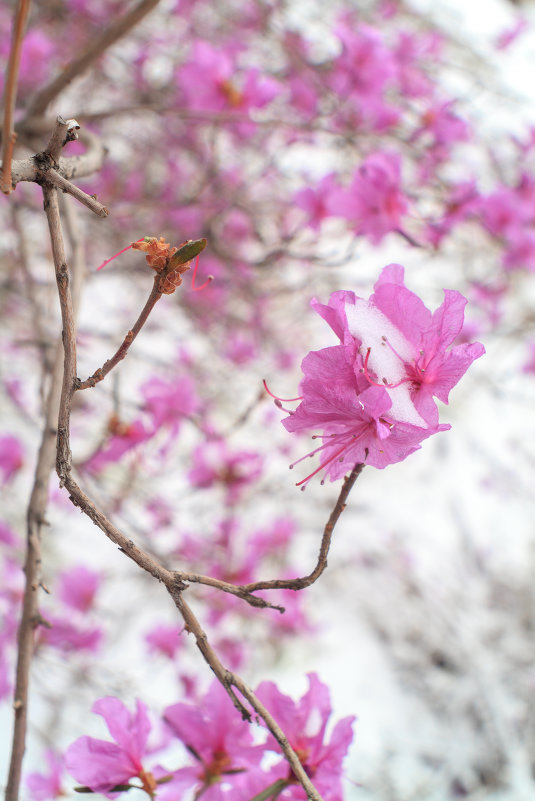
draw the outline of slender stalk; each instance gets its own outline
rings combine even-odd
[[[154,279],[153,287],[149,296],[139,316],[131,330],[128,331],[122,343],[114,355],[108,360],[89,377],[84,381],[77,380],[75,386],[75,390],[81,390],[92,387],[104,379],[109,372],[122,360],[125,358],[131,345],[146,322],[150,314],[157,302],[162,296],[162,292],[159,290],[162,274],[157,274]]]
[[[139,4],[107,26],[101,36],[93,38],[88,48],[79,56],[72,61],[47,85],[35,95],[27,110],[27,117],[39,116],[44,113],[51,102],[76,78],[84,73],[107,49],[121,38],[148,14],[158,4],[159,0],[143,0]]]
[[[69,193],[81,203],[99,216],[103,218],[107,217],[109,213],[107,208],[94,197],[85,193],[71,182],[64,177],[54,169],[50,169],[44,174],[48,181],[64,192]]]
[[[262,719],[279,744],[292,770],[311,801],[323,801],[310,780],[288,740],[276,722],[240,677],[225,668],[209,642],[207,636],[183,596],[188,585],[173,572],[167,570],[120,532],[97,507],[72,478],[72,456],[70,448],[70,420],[72,400],[76,385],[76,334],[69,280],[69,272],[66,264],[56,188],[45,185],[43,189],[52,247],[62,317],[65,358],[58,424],[56,467],[61,483],[69,493],[71,502],[78,507],[117,544],[131,559],[165,585],[184,621],[187,631],[193,633],[196,643],[204,658],[227,692],[233,703],[244,719],[251,720],[251,715],[232,688],[235,687]]]
[[[4,92],[4,115],[2,137],[2,173],[0,183],[0,188],[3,193],[8,194],[12,192],[11,163],[16,136],[13,127],[13,120],[16,98],[16,91],[23,37],[30,5],[30,0],[19,0],[15,17]]]
[[[25,574],[25,585],[21,620],[19,626],[17,660],[14,699],[14,724],[11,757],[5,797],[6,801],[18,801],[27,728],[30,670],[34,645],[34,632],[40,622],[38,596],[41,577],[41,532],[45,522],[45,512],[47,507],[49,478],[54,465],[56,438],[55,427],[59,408],[61,381],[63,366],[63,355],[59,346],[51,377],[51,382],[46,405],[46,413],[31,495],[27,511],[27,540],[24,570]]]
[[[348,496],[365,465],[360,463],[355,465],[349,476],[344,479],[343,485],[336,503],[324,528],[323,534],[316,566],[310,574],[304,577],[292,579],[278,579],[256,582],[245,585],[241,585],[241,589],[247,592],[254,592],[258,590],[279,589],[301,590],[313,584],[325,570],[327,566],[327,560],[334,529],[342,513],[345,509]]]
[[[58,342],[55,359],[50,375],[49,389],[45,407],[45,414],[33,485],[27,512],[27,540],[24,570],[25,574],[25,583],[21,621],[19,625],[17,659],[14,698],[14,721],[11,756],[5,796],[6,801],[18,801],[23,759],[25,749],[29,702],[30,672],[34,646],[35,631],[41,621],[38,594],[41,583],[41,538],[43,528],[46,524],[45,515],[48,502],[49,479],[54,466],[56,450],[56,427],[60,402],[63,368],[63,346]],[[74,209],[70,207],[67,211],[73,249],[73,289],[74,307],[78,307],[83,274],[82,250],[75,230]]]

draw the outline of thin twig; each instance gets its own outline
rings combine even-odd
[[[264,721],[279,744],[297,779],[303,787],[310,801],[322,801],[287,739],[272,717],[241,679],[223,666],[193,612],[182,596],[188,585],[175,573],[165,569],[131,540],[126,538],[96,506],[73,479],[71,471],[72,457],[70,446],[70,417],[76,377],[76,333],[69,282],[69,273],[65,257],[57,194],[57,190],[45,184],[43,189],[52,247],[63,325],[63,340],[65,352],[64,369],[58,424],[56,467],[61,483],[69,493],[71,502],[82,510],[125,553],[146,571],[165,585],[185,623],[186,629],[194,634],[196,643],[204,658],[226,690],[234,705],[244,719],[251,719],[250,714],[232,688],[236,688]]]
[[[109,210],[94,197],[85,193],[71,182],[65,178],[55,170],[51,168],[44,175],[48,181],[64,192],[70,194],[98,216],[104,218],[108,216]]]
[[[186,624],[186,630],[192,633],[195,637],[197,645],[203,656],[229,695],[235,706],[241,713],[244,719],[250,720],[251,716],[232,690],[233,686],[245,698],[273,735],[280,747],[295,776],[305,791],[310,801],[322,801],[322,798],[310,780],[298,757],[281,728],[253,692],[243,681],[240,677],[224,668],[208,641],[207,637],[191,609],[184,600],[181,589],[177,590],[176,595],[171,594]]]
[[[131,329],[126,335],[122,343],[114,355],[108,360],[89,377],[84,381],[77,380],[75,384],[75,390],[81,390],[94,387],[98,383],[103,380],[106,376],[121,360],[125,358],[131,345],[147,320],[151,312],[158,300],[162,297],[162,293],[159,288],[164,272],[156,274],[151,292],[138,318]]]
[[[42,115],[52,100],[76,78],[84,73],[86,69],[100,57],[106,50],[123,36],[139,22],[158,4],[159,0],[143,0],[138,5],[116,20],[106,28],[100,37],[92,39],[89,47],[79,57],[75,59],[63,69],[58,76],[36,94],[28,106],[27,117]]]
[[[307,794],[307,798],[311,801],[322,801],[322,798],[310,780],[305,770],[283,731],[269,712],[255,695],[244,683],[239,677],[232,674],[232,683],[240,693],[249,703],[257,713],[265,722],[268,729],[272,733],[280,747],[294,774]]]
[[[11,163],[16,136],[13,127],[13,120],[16,98],[17,82],[19,70],[23,36],[31,0],[19,0],[15,17],[4,92],[4,114],[2,138],[2,172],[0,188],[3,193],[8,194],[13,190],[11,176]]]
[[[41,444],[38,456],[32,491],[27,512],[27,540],[24,570],[25,574],[25,585],[21,620],[19,625],[16,675],[14,695],[14,725],[11,756],[5,799],[9,801],[18,801],[23,756],[25,747],[28,713],[29,679],[34,643],[34,631],[39,624],[38,591],[40,582],[41,552],[40,544],[42,527],[46,525],[45,512],[47,506],[49,478],[54,465],[56,434],[55,428],[59,406],[59,401],[63,363],[61,348],[58,349],[46,406],[46,418],[43,425]]]
[[[280,589],[301,590],[313,584],[324,571],[327,566],[327,561],[333,530],[346,506],[346,502],[350,492],[365,465],[360,463],[355,465],[349,476],[345,478],[338,499],[324,528],[317,564],[313,571],[308,576],[292,579],[278,579],[256,582],[240,586],[241,589],[247,592],[253,592],[266,589]]]
[[[48,500],[48,491],[50,475],[54,467],[56,447],[56,427],[60,401],[63,367],[63,348],[59,340],[56,350],[56,356],[50,376],[50,386],[45,407],[45,417],[32,490],[27,512],[27,546],[24,570],[25,574],[25,583],[21,621],[19,625],[16,676],[14,694],[14,722],[11,757],[5,797],[5,801],[18,801],[23,757],[25,750],[29,700],[30,669],[33,653],[36,627],[43,624],[38,605],[38,589],[43,586],[41,575],[41,532],[46,523],[45,516]],[[75,309],[78,305],[84,269],[79,240],[73,235],[73,301]],[[74,209],[68,211],[71,232],[74,226],[73,216]]]

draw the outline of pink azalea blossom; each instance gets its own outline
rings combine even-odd
[[[40,627],[40,640],[48,645],[66,653],[84,651],[97,652],[102,640],[102,630],[97,626],[91,626],[84,622],[75,622],[74,620],[48,615],[47,620],[51,627]]]
[[[286,429],[293,432],[312,428],[321,431],[322,444],[310,454],[322,453],[321,465],[308,478],[324,468],[331,481],[341,477],[358,462],[381,468],[403,459],[418,448],[422,440],[449,427],[439,424],[435,397],[447,404],[450,391],[474,360],[485,352],[481,343],[452,345],[462,330],[466,300],[457,292],[446,289],[444,303],[432,314],[418,297],[403,285],[403,268],[399,265],[390,265],[383,270],[370,299],[365,300],[348,291],[334,292],[326,306],[313,301],[312,306],[329,324],[341,340],[341,345],[310,353],[303,361],[302,401],[297,410],[282,421]]]
[[[149,652],[163,655],[172,660],[181,646],[180,631],[176,625],[166,625],[160,624],[153,627],[145,636],[145,640],[147,644]]]
[[[365,160],[355,173],[351,185],[346,189],[340,189],[330,194],[328,204],[330,214],[348,219],[353,223],[356,233],[368,236],[374,244],[380,243],[384,236],[391,231],[400,230],[403,217],[406,213],[408,204],[401,187],[401,162],[400,155],[385,151],[372,154]]]
[[[62,601],[69,606],[82,612],[87,612],[93,606],[96,594],[99,588],[101,579],[101,575],[95,571],[89,569],[83,565],[77,565],[63,572],[59,578],[59,596]]]
[[[82,785],[88,787],[95,793],[102,793],[109,797],[115,797],[109,793],[115,786],[125,784],[135,777],[139,778],[144,786],[150,787],[151,776],[144,770],[142,760],[147,751],[147,740],[151,727],[146,707],[140,700],[136,701],[136,712],[132,714],[118,698],[106,697],[95,702],[91,712],[101,715],[106,722],[109,731],[115,742],[106,741],[86,736],[81,737],[69,746],[65,755],[65,764],[68,771]]]
[[[184,419],[199,409],[199,403],[193,381],[187,376],[182,376],[173,380],[167,380],[154,376],[140,388],[144,399],[144,408],[151,418],[154,433],[164,426],[168,426],[170,430],[170,436],[175,437],[178,433]]]
[[[525,17],[519,16],[513,26],[503,31],[496,40],[496,48],[503,51],[509,48],[513,43],[517,41],[518,37],[526,31],[529,27],[529,22]]]
[[[262,457],[257,453],[251,451],[239,450],[231,451],[224,440],[203,444],[196,448],[193,455],[193,463],[187,477],[193,486],[201,488],[207,488],[218,485],[224,488],[227,502],[231,504],[236,503],[246,487],[258,479],[262,471]]]
[[[161,797],[167,801],[180,798],[179,790],[195,787],[198,794],[205,801],[235,801],[239,798],[247,798],[243,790],[247,781],[246,774],[260,770],[259,766],[263,753],[263,747],[254,745],[249,724],[238,715],[225,691],[218,682],[214,681],[205,697],[195,706],[180,702],[165,709],[164,718],[174,733],[185,745],[196,761],[195,765],[177,770],[171,783],[162,785]]]
[[[0,543],[10,546],[15,546],[19,544],[18,538],[11,528],[6,524],[0,520]]]
[[[281,91],[277,82],[270,78],[262,76],[257,69],[250,69],[240,76],[235,65],[235,54],[223,48],[215,48],[209,42],[198,40],[194,44],[191,59],[178,69],[177,81],[186,103],[191,109],[207,111],[222,111],[227,109],[245,111],[251,108],[261,108],[270,102]]]
[[[308,217],[307,223],[313,230],[318,231],[323,220],[327,217],[331,215],[329,204],[331,194],[335,191],[339,191],[339,188],[334,179],[334,174],[328,174],[321,179],[315,186],[309,186],[298,191],[294,198],[295,204],[306,212]]]
[[[48,799],[55,799],[66,794],[62,782],[62,778],[64,770],[64,760],[51,749],[47,749],[45,753],[45,757],[49,770],[45,773],[33,772],[26,777],[26,784],[30,792],[33,801],[48,801]]]
[[[321,682],[315,673],[308,674],[309,688],[305,695],[297,702],[280,692],[273,682],[264,682],[259,686],[256,694],[282,728],[306,771],[325,801],[342,801],[343,795],[341,782],[342,764],[353,738],[352,727],[355,717],[349,716],[342,719],[334,727],[327,742],[326,734],[327,724],[332,713],[327,686]],[[276,775],[281,778],[287,777],[289,785],[278,797],[283,801],[297,801],[307,797],[302,787],[297,784],[285,761],[280,761]],[[270,736],[272,750],[279,752],[278,746]]]
[[[142,421],[138,419],[129,424],[125,424],[114,421],[114,429],[118,432],[113,434],[101,450],[91,456],[84,464],[85,468],[93,473],[97,473],[104,469],[108,464],[117,462],[126,454],[148,439],[152,436],[151,432],[147,429]]]
[[[18,438],[10,434],[0,435],[0,476],[4,484],[9,483],[20,469],[24,462],[24,454],[22,444]]]

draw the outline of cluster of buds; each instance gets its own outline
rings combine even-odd
[[[207,242],[205,238],[197,240],[187,240],[178,247],[171,247],[163,238],[146,237],[142,240],[132,243],[131,248],[147,253],[146,260],[150,267],[157,273],[162,275],[159,285],[159,291],[164,294],[172,294],[182,282],[182,274],[189,269],[194,258],[199,255],[206,246]]]

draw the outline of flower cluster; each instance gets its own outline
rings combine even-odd
[[[443,304],[432,314],[418,297],[404,286],[404,268],[392,263],[383,270],[368,301],[349,291],[333,292],[327,306],[312,300],[313,307],[328,323],[340,339],[340,345],[312,352],[303,360],[302,367],[305,376],[301,384],[302,403],[282,422],[289,432],[322,428],[322,444],[308,455],[322,454],[321,465],[299,484],[303,485],[314,475],[324,469],[331,481],[340,478],[358,462],[381,468],[402,460],[419,448],[422,440],[450,427],[439,423],[435,397],[447,404],[449,393],[475,359],[485,353],[481,343],[451,345],[462,331],[466,299],[456,291],[446,290]]]
[[[174,801],[194,789],[195,798],[202,796],[205,801],[233,801],[252,798],[272,787],[278,797],[287,801],[297,801],[306,797],[271,735],[254,738],[252,726],[238,716],[226,692],[215,680],[206,694],[195,703],[177,703],[166,708],[163,717],[168,733],[160,747],[151,749],[148,743],[151,725],[145,705],[138,700],[135,713],[130,713],[119,699],[111,697],[101,699],[94,704],[93,711],[103,716],[115,743],[85,736],[75,741],[66,751],[65,766],[69,773],[86,788],[112,798],[119,792],[135,787],[142,789],[152,798]],[[280,692],[273,682],[264,682],[258,689],[258,696],[286,732],[290,742],[308,774],[313,777],[326,801],[342,801],[341,779],[342,763],[353,737],[352,726],[355,717],[347,717],[335,724],[327,744],[326,731],[331,714],[328,689],[315,674],[308,674],[309,689],[297,703]],[[177,740],[182,742],[189,754],[188,764],[170,770],[159,765],[153,765],[155,752]],[[33,774],[28,780],[33,788],[44,783],[45,778]],[[264,757],[270,751],[272,755],[268,769],[264,765]],[[60,775],[57,769],[54,774],[54,785],[60,787]],[[55,796],[42,794],[42,799]]]

